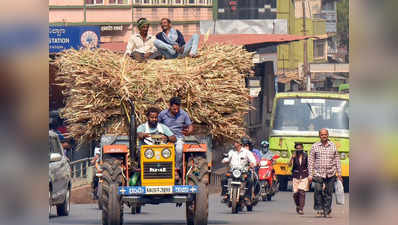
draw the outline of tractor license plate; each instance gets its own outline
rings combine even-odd
[[[146,189],[146,194],[171,194],[172,192],[172,186],[147,186]]]

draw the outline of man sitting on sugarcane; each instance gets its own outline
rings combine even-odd
[[[139,62],[143,62],[147,60],[148,59],[153,59],[160,58],[161,56],[154,45],[154,40],[157,39],[153,36],[148,34],[149,26],[149,21],[145,18],[140,18],[137,22],[138,30],[139,28],[139,33],[137,34],[133,34],[129,39],[125,54],[130,56],[135,59]]]
[[[161,24],[162,32],[160,32],[156,35],[156,39],[154,42],[154,44],[161,54],[167,59],[182,58],[188,56],[193,57],[197,57],[197,51],[200,38],[198,34],[193,34],[190,40],[186,44],[184,38],[184,37],[180,31],[176,29],[172,28],[170,19],[166,18],[161,18]]]

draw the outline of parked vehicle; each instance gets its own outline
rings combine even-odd
[[[64,154],[64,151],[58,137],[56,133],[50,130],[49,133],[49,214],[51,214],[51,210],[52,206],[56,206],[58,216],[68,216],[70,213],[70,206],[71,188],[72,184],[71,179],[71,170],[68,159]]]
[[[263,201],[267,201],[266,200],[270,201],[273,195],[274,196],[279,190],[279,183],[275,175],[275,171],[273,168],[273,162],[280,157],[278,155],[274,155],[271,159],[263,158],[260,160],[259,175],[259,179],[261,187],[260,196]]]

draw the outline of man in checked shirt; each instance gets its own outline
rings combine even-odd
[[[319,130],[320,143],[318,142],[313,144],[311,150],[308,160],[309,178],[308,176],[309,182],[314,182],[314,209],[318,216],[330,217],[331,211],[332,197],[332,193],[334,185],[336,181],[336,177],[342,181],[341,173],[341,169],[340,158],[336,148],[335,144],[331,142],[328,138],[329,134],[326,128]]]

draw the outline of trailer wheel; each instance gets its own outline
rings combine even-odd
[[[111,158],[106,160],[103,165],[103,174],[102,179],[103,177],[102,190],[102,197],[101,197],[103,205],[102,216],[102,221],[103,225],[123,225],[123,205],[121,201],[121,197],[118,194],[118,187],[122,185],[122,180],[123,182],[121,163],[119,160]]]

